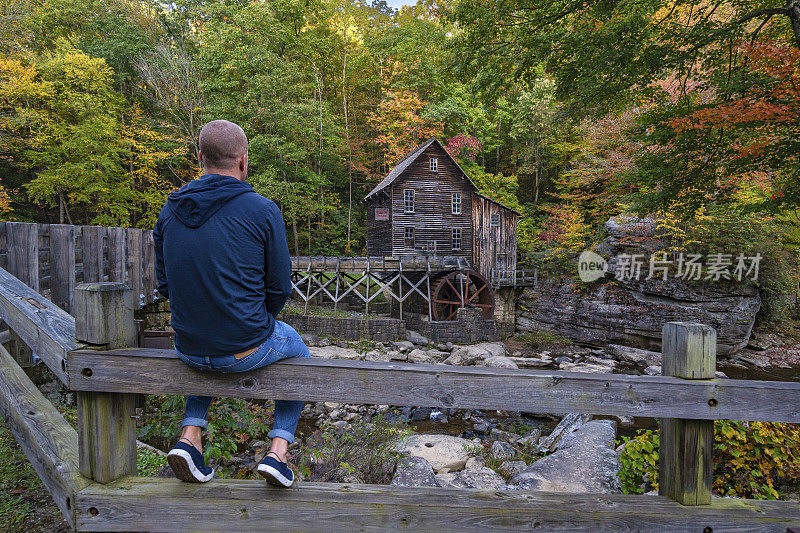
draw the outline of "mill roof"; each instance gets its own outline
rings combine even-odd
[[[452,156],[446,151],[437,138],[432,138],[416,147],[408,154],[388,173],[386,177],[365,196],[364,202],[390,185],[429,147],[436,142],[443,150],[447,156],[456,166],[461,172],[465,179],[469,182],[473,189],[477,193],[477,187]],[[497,201],[478,193],[478,195],[515,213],[521,215],[519,212]]]

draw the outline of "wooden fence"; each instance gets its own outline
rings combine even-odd
[[[664,327],[664,376],[636,376],[318,359],[287,360],[244,374],[212,374],[188,367],[170,350],[134,349],[131,291],[119,283],[80,284],[75,290],[75,319],[0,268],[0,315],[78,397],[78,432],[73,429],[33,385],[19,365],[0,346],[0,412],[71,526],[80,531],[253,531],[276,530],[340,532],[397,530],[436,531],[612,531],[749,531],[781,532],[800,524],[799,503],[711,498],[713,420],[722,418],[800,422],[800,383],[714,379],[715,332],[706,326],[672,323]],[[207,484],[182,483],[176,480],[135,476],[135,396],[139,393],[176,394],[199,393],[233,397],[312,400],[418,406],[505,409],[555,413],[574,412],[661,417],[660,496],[632,496],[616,494],[558,494],[541,492],[424,488],[298,482],[292,489],[281,489],[250,480],[215,480]]]
[[[157,300],[153,241],[152,230],[129,228],[7,222],[0,222],[0,266],[67,312],[71,311],[75,285],[82,282],[124,282],[133,290],[135,307]]]

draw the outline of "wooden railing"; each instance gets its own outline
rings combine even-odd
[[[152,230],[131,228],[4,222],[0,222],[0,266],[67,312],[71,311],[73,294],[76,284],[83,282],[124,282],[134,291],[133,305],[138,308],[157,299]]]
[[[0,348],[0,412],[72,526],[81,531],[261,531],[265,530],[340,531],[407,529],[421,531],[619,530],[676,531],[783,531],[800,523],[799,503],[710,498],[714,419],[763,420],[800,423],[800,383],[713,379],[715,332],[706,326],[676,323],[665,325],[663,367],[670,376],[636,376],[318,359],[287,360],[244,374],[217,374],[195,370],[182,363],[171,350],[134,349],[130,289],[115,283],[78,285],[75,297],[81,308],[70,331],[70,317],[17,280],[1,270],[3,290],[0,294],[1,315],[23,338],[40,343],[43,359],[78,396],[79,430],[77,434],[42,396],[8,354]],[[412,488],[350,484],[304,483],[286,491],[251,480],[215,480],[207,484],[190,484],[171,479],[135,477],[135,395],[139,393],[184,394],[458,408],[502,409],[546,413],[580,412],[593,414],[662,417],[660,497],[612,494],[560,494],[520,491],[497,492],[466,489]]]

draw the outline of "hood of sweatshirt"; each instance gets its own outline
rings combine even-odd
[[[226,203],[237,196],[247,193],[255,192],[249,184],[233,177],[216,174],[207,174],[196,180],[191,181],[185,186],[169,195],[167,204],[172,212],[185,226],[193,228],[199,227],[210,218]]]

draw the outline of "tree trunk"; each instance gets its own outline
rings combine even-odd
[[[343,55],[342,86],[343,109],[344,111],[346,139],[348,150],[348,172],[349,184],[348,207],[347,236],[347,242],[346,246],[349,251],[351,236],[352,202],[352,149],[350,137],[346,91],[346,75],[347,55],[346,30],[345,28]]]

